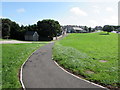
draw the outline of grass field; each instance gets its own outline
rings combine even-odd
[[[118,34],[112,33],[109,34],[111,35],[107,35],[106,36],[104,32],[100,32],[98,33],[85,33],[73,34],[69,34],[68,36],[61,40],[56,43],[53,49],[53,59],[57,61],[60,65],[67,69],[68,69],[78,75],[80,75],[89,80],[102,85],[110,88],[111,86],[114,87],[120,86],[120,83],[118,79]]]
[[[19,72],[20,68],[24,61],[28,58],[30,54],[41,46],[45,44],[46,43],[40,43],[42,44],[36,43],[33,43],[29,44],[3,44],[2,47],[2,88],[21,88],[21,85],[19,81]]]
[[[1,41],[3,39],[1,38],[0,38]]]

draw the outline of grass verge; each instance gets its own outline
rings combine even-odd
[[[38,44],[40,43],[31,43],[27,44],[3,44],[2,47],[2,88],[21,88],[21,85],[19,81],[19,72],[20,68],[23,63],[29,56],[29,54],[30,56],[32,52],[39,48],[39,47],[44,45],[44,43]]]
[[[78,75],[81,75],[88,80],[100,84],[109,88],[115,88],[120,87],[120,82],[118,79],[118,35],[113,33],[110,33],[110,35],[104,35],[104,32],[99,32],[101,33],[93,33],[75,34],[71,34],[63,39],[57,42],[53,48],[53,59],[57,61],[60,65]]]

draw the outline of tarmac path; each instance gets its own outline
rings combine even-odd
[[[32,54],[24,65],[23,67],[22,74],[22,80],[25,87],[26,88],[96,88],[101,90],[102,88],[93,84],[87,82],[83,80],[81,80],[69,74],[64,71],[59,67],[56,65],[52,59],[52,48],[54,44],[54,42],[47,44],[36,51]]]

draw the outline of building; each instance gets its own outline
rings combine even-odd
[[[74,32],[77,33],[82,33],[86,32],[86,31],[79,27],[73,27]]]
[[[83,29],[79,27],[68,27],[67,29],[67,33],[84,33],[87,32]]]
[[[95,30],[101,30],[104,29],[100,26],[97,26],[96,25]]]
[[[65,35],[66,35],[67,30],[68,29],[63,26],[61,26],[62,33],[60,34]]]
[[[25,34],[25,40],[30,41],[38,41],[39,40],[39,36],[37,32],[35,31],[27,31]]]

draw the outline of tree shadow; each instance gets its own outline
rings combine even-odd
[[[107,33],[101,33],[98,35],[110,35]]]

